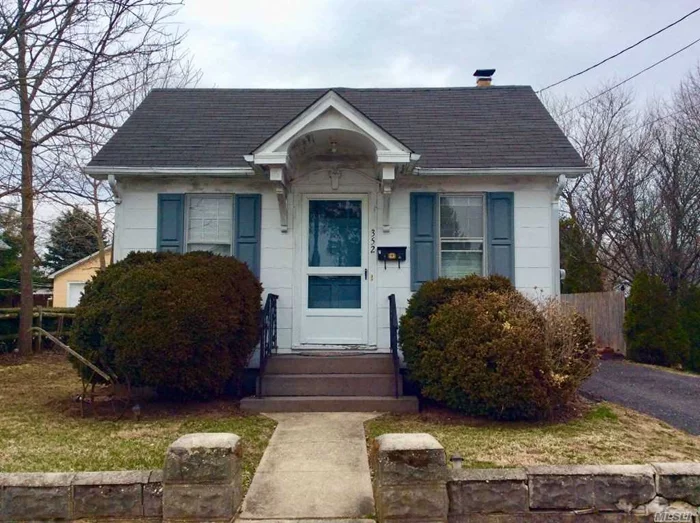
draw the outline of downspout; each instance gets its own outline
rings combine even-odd
[[[559,243],[560,239],[559,230],[560,198],[566,186],[567,178],[565,174],[560,174],[557,179],[554,192],[554,196],[552,200],[552,208],[551,217],[552,229],[551,233],[552,241],[551,256],[552,254],[552,295],[558,297],[561,293],[561,286],[562,274],[560,264]]]

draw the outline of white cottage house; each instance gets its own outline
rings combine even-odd
[[[556,295],[559,288],[558,215],[560,194],[566,179],[586,173],[587,167],[529,86],[494,86],[483,72],[477,88],[347,89],[155,89],[85,169],[92,177],[108,179],[117,201],[113,253],[116,262],[132,251],[177,251],[208,250],[244,260],[261,281],[269,298],[259,397],[243,403],[252,410],[414,410],[416,399],[402,397],[393,373],[390,295],[394,297],[400,317],[412,292],[428,279],[476,274],[505,274],[524,294]]]

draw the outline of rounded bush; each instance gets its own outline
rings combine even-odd
[[[587,322],[575,313],[561,309],[558,304],[548,303],[541,310],[500,277],[483,278],[472,276],[451,283],[439,281],[424,285],[414,296],[402,321],[401,340],[410,376],[420,387],[422,394],[451,408],[470,414],[510,420],[546,418],[566,406],[576,395],[579,386],[594,370],[597,359],[594,343]]]
[[[150,386],[167,396],[206,398],[220,394],[229,380],[239,378],[258,341],[261,298],[261,285],[246,265],[233,258],[198,252],[181,255],[169,253],[136,253],[98,273],[86,287],[83,298],[76,310],[71,342],[74,349],[94,363],[134,386]],[[92,372],[83,368],[88,378],[93,378]]]
[[[515,290],[511,282],[507,278],[497,275],[486,277],[471,275],[458,279],[443,278],[426,282],[412,295],[405,313],[402,317],[400,323],[400,337],[403,354],[408,367],[413,368],[419,373],[417,362],[422,352],[421,342],[426,339],[428,332],[428,323],[430,318],[440,306],[452,300],[457,293],[466,293],[480,295],[489,292],[506,292]]]

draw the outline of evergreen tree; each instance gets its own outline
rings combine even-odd
[[[627,356],[634,361],[665,366],[679,366],[687,363],[689,356],[689,338],[681,323],[681,317],[677,300],[670,292],[668,287],[659,276],[649,274],[641,271],[634,277],[625,315],[624,328],[627,341]]]
[[[59,270],[73,263],[94,253],[99,250],[99,245],[97,233],[98,228],[95,218],[87,212],[80,209],[75,208],[62,213],[51,228],[49,240],[47,247],[47,253],[44,258],[44,265],[53,271]],[[103,230],[102,240],[106,243],[106,234]]]
[[[584,236],[580,227],[572,218],[560,219],[560,265],[566,272],[566,276],[562,283],[562,293],[599,292],[603,290],[602,269],[597,262],[595,248]]]
[[[20,271],[21,231],[21,216],[17,210],[10,208],[6,210],[0,210],[0,239],[8,248],[4,249],[0,249],[0,287],[6,288],[14,287],[12,284],[19,281]],[[19,288],[17,284],[15,287]]]

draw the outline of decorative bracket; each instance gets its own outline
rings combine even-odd
[[[391,197],[393,186],[395,179],[395,164],[382,164],[381,169],[381,189],[383,200],[383,232],[389,233],[391,226],[390,215],[390,211]]]
[[[557,179],[555,188],[555,192],[554,196],[553,203],[558,203],[561,196],[566,186],[567,178],[565,174],[560,174]]]
[[[288,197],[287,180],[282,166],[270,166],[270,180],[276,183],[275,191],[277,196],[280,218],[280,230],[284,233],[288,232]]]
[[[391,198],[393,186],[393,181],[383,181],[381,187],[382,196],[383,200],[383,232],[390,232],[391,223],[390,218],[390,212]]]
[[[114,174],[108,174],[108,183],[110,187],[113,194],[113,199],[116,205],[121,204],[122,200],[120,188],[118,186],[116,178]]]

